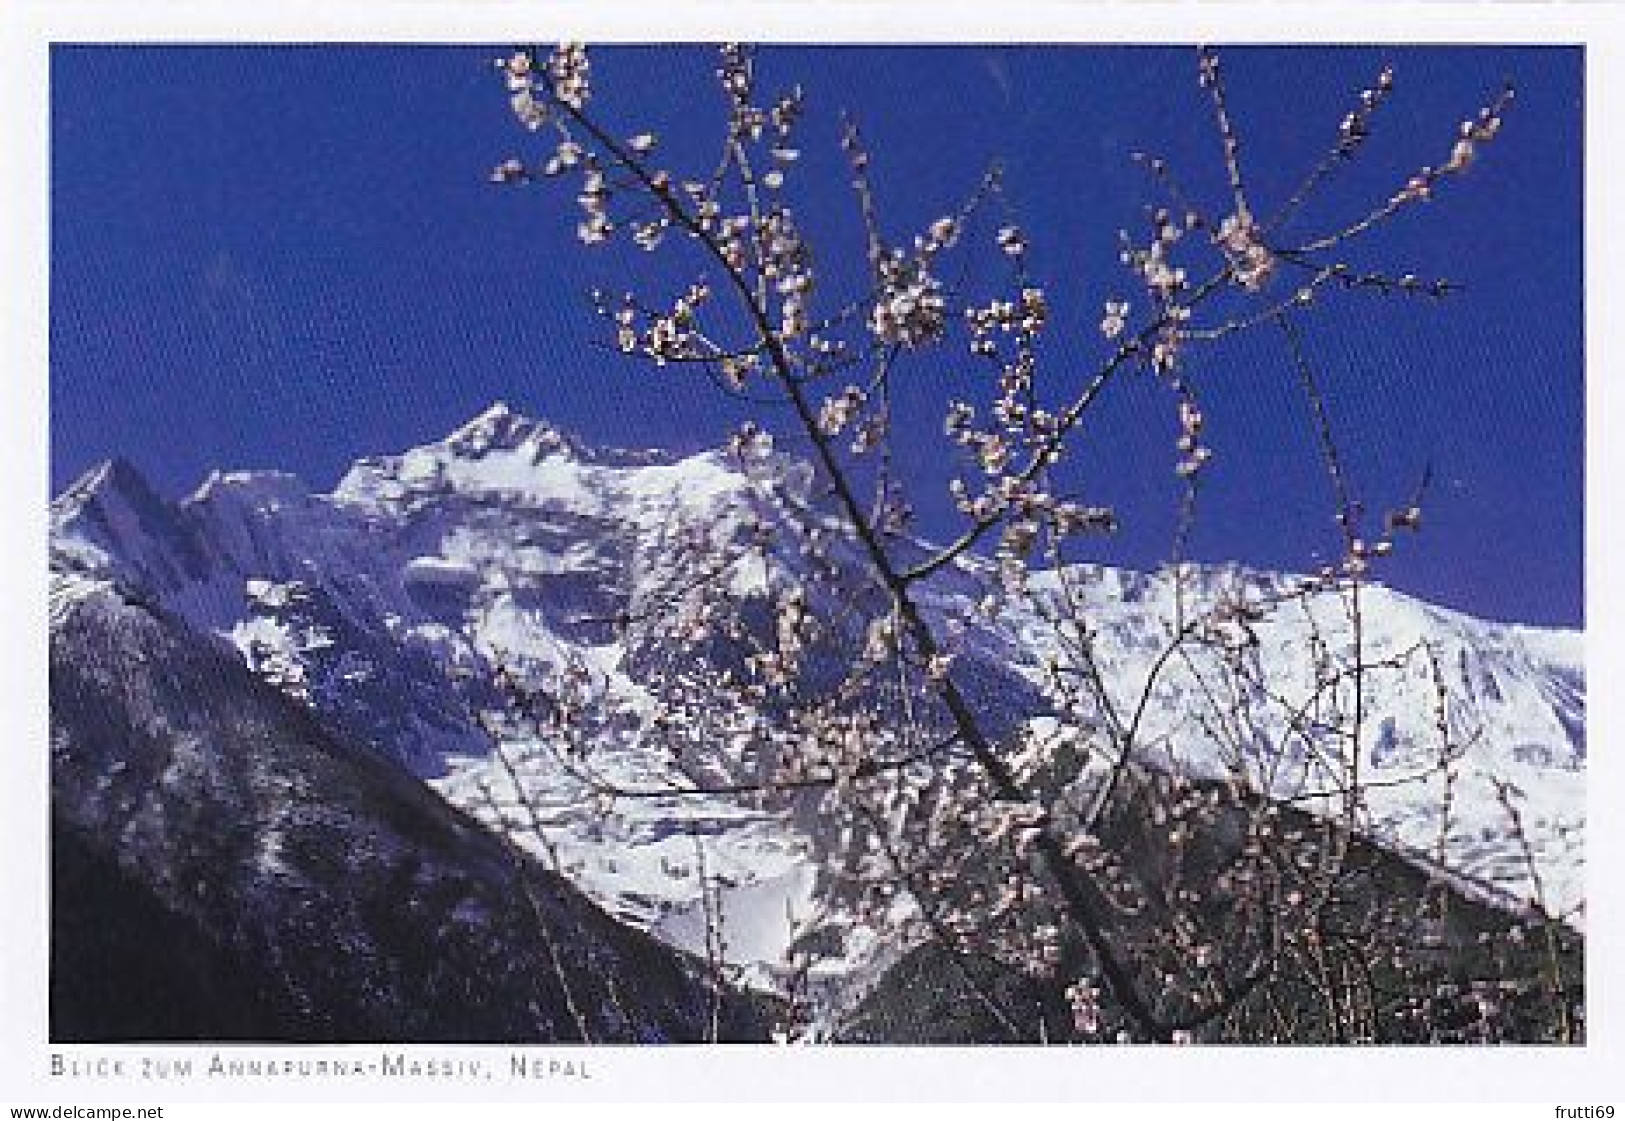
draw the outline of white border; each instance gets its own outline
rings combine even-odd
[[[47,499],[48,46],[52,41],[249,42],[324,41],[502,42],[578,38],[594,41],[749,39],[818,42],[1289,42],[1584,43],[1587,47],[1587,599],[1590,766],[1588,956],[1590,1043],[1578,1049],[1430,1049],[1370,1051],[1290,1049],[932,1049],[602,1048],[585,1053],[593,1081],[496,1085],[506,1099],[785,1100],[1408,1101],[1606,1103],[1625,1085],[1621,887],[1611,859],[1622,851],[1614,803],[1623,773],[1614,752],[1625,742],[1617,685],[1625,610],[1610,563],[1625,555],[1625,532],[1617,515],[1625,391],[1614,380],[1622,366],[1619,262],[1625,249],[1619,199],[1625,192],[1625,11],[1619,1],[1561,4],[1415,3],[1411,4],[1201,3],[940,0],[931,4],[852,0],[683,1],[678,11],[631,3],[387,0],[261,4],[191,1],[11,0],[0,14],[1,261],[5,262],[3,363],[0,374],[0,518],[8,539],[0,571],[0,633],[9,637],[0,684],[0,903],[0,1103],[218,1100],[220,1085],[50,1080],[45,1069],[47,743],[45,645],[45,510]],[[457,1101],[481,1096],[481,1087],[291,1082],[230,1087],[239,1101]],[[299,1048],[301,1055],[354,1054],[354,1048]],[[58,1048],[81,1056],[116,1054],[119,1048]],[[428,1048],[426,1054],[455,1057],[465,1049]],[[144,1056],[198,1049],[139,1048]]]

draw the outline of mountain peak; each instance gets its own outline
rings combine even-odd
[[[117,456],[88,471],[51,504],[52,562],[72,570],[115,576],[159,595],[205,578],[210,568],[207,547],[182,509],[159,495],[136,467]]]
[[[506,402],[499,400],[447,436],[441,443],[450,451],[465,458],[480,458],[492,451],[517,449],[529,444],[535,445],[539,451],[571,446],[572,442],[554,427],[517,411]]]
[[[89,518],[103,523],[119,515],[115,512],[124,511],[126,520],[166,522],[170,516],[167,503],[158,494],[137,467],[123,457],[113,457],[86,471],[51,503],[53,518],[63,525]]]
[[[57,500],[60,505],[82,506],[101,496],[112,494],[139,496],[140,500],[156,499],[156,495],[138,468],[122,456],[114,456],[87,470],[65,489]]]

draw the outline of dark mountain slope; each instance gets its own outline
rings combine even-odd
[[[1417,863],[1358,837],[1343,835],[1307,813],[1247,797],[1224,805],[1177,853],[1209,894],[1206,934],[1218,934],[1220,971],[1231,979],[1267,960],[1269,971],[1231,1013],[1193,1033],[1193,1041],[1207,1043],[1573,1043],[1584,1041],[1584,937],[1532,909],[1516,912],[1479,901]],[[833,1035],[837,1042],[905,1044],[1111,1042],[1134,1026],[1110,992],[1102,990],[1095,1022],[1079,1024],[1066,994],[1077,976],[1099,976],[1088,950],[1072,942],[1053,976],[1034,976],[992,956],[932,941],[912,948],[845,1015]],[[1263,809],[1272,814],[1281,835],[1299,839],[1273,850],[1277,893],[1325,891],[1326,906],[1312,913],[1283,903],[1273,914],[1269,938],[1246,938],[1246,926],[1226,930],[1227,917],[1244,898],[1219,885],[1218,871],[1231,866],[1247,817]],[[1154,807],[1144,799],[1159,779],[1131,779],[1138,795],[1104,825],[1103,842],[1123,859],[1130,878],[1163,883],[1172,850],[1153,821]],[[1145,945],[1172,925],[1166,906],[1150,898],[1143,907],[1109,916],[1110,938],[1119,948]],[[1142,966],[1141,991],[1166,1015],[1182,1007]]]
[[[315,1041],[648,1041],[705,1039],[713,1001],[701,969],[655,941],[608,918],[559,877],[539,868],[395,766],[333,738],[304,710],[250,674],[228,651],[108,589],[80,585],[57,595],[51,649],[54,870],[52,1036],[56,1040],[216,1038]],[[760,1008],[730,996],[720,1019],[727,1038],[762,1038]]]

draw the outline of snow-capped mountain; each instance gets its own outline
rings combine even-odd
[[[293,476],[269,472],[217,473],[181,502],[163,501],[129,464],[112,462],[86,475],[52,504],[53,595],[60,607],[109,582],[167,609],[199,633],[231,645],[249,667],[345,734],[431,781],[451,802],[487,819],[543,824],[536,850],[608,910],[689,950],[704,949],[703,881],[723,884],[725,954],[738,964],[767,970],[813,918],[816,876],[807,824],[726,796],[636,799],[599,813],[573,763],[529,737],[491,751],[512,721],[496,676],[590,676],[609,713],[593,773],[620,786],[648,789],[671,777],[672,762],[642,747],[635,728],[650,702],[624,622],[678,594],[684,560],[788,520],[788,509],[817,505],[804,468],[775,460],[765,479],[719,451],[687,457],[598,449],[498,404],[439,442],[356,463],[330,494],[313,493]],[[1359,617],[1369,662],[1382,664],[1361,700],[1366,809],[1373,834],[1421,859],[1438,859],[1475,890],[1511,901],[1535,898],[1579,925],[1583,896],[1585,697],[1580,633],[1483,622],[1367,584]],[[1253,599],[1290,586],[1292,577],[1216,569],[1154,575],[1083,566],[1039,578],[1038,596],[1066,594],[1087,607],[1093,653],[1115,705],[1132,712],[1155,665],[1142,741],[1177,745],[1182,765],[1219,775],[1242,759],[1249,777],[1278,797],[1309,797],[1335,775],[1305,750],[1287,715],[1263,715],[1247,738],[1198,722],[1201,660],[1161,662],[1177,597]],[[981,619],[959,643],[984,689],[1006,706],[1010,724],[1041,737],[1048,719],[1038,686],[1048,661],[1064,655],[1036,607]],[[1238,625],[1258,671],[1260,712],[1274,697],[1314,693],[1315,652],[1346,640],[1352,616],[1333,595]],[[927,609],[971,618],[983,563],[973,559],[938,583]],[[724,574],[733,596],[765,592],[769,574],[741,564]],[[849,930],[844,963],[867,961],[874,949]]]
[[[1460,875],[1470,891],[1505,904],[1531,901],[1583,927],[1586,737],[1582,634],[1574,631],[1494,623],[1435,606],[1375,584],[1364,584],[1357,602],[1362,662],[1359,771],[1366,831],[1418,859]],[[1218,653],[1207,649],[1162,670],[1150,691],[1140,738],[1153,751],[1163,743],[1194,771],[1217,776],[1241,770],[1253,787],[1312,810],[1337,811],[1350,760],[1320,755],[1332,734],[1309,735],[1288,724],[1326,718],[1349,726],[1352,689],[1326,689],[1314,666],[1327,652],[1352,649],[1354,618],[1347,595],[1320,593],[1286,600],[1291,606],[1267,611],[1229,637],[1242,647],[1252,683],[1239,702],[1253,713],[1252,727],[1215,728],[1203,700]],[[1045,577],[1050,595],[1061,580],[1112,623],[1099,626],[1091,650],[1123,712],[1132,710],[1166,641],[1164,622],[1175,617],[1176,573],[1145,575],[1104,568],[1081,568]],[[1265,603],[1306,583],[1291,576],[1211,569],[1196,576],[1198,600]],[[1032,612],[1015,612],[1005,622],[1017,646],[1042,653],[1053,644],[1053,630]]]

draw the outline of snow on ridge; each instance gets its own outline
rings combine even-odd
[[[543,426],[514,410],[506,401],[497,400],[439,442],[449,448],[464,448],[473,451],[500,443],[507,444],[525,439]]]
[[[52,570],[49,580],[49,598],[48,613],[49,625],[53,629],[65,623],[79,604],[111,590],[113,586],[109,581],[70,571]]]
[[[180,506],[188,509],[225,501],[274,506],[279,503],[302,502],[310,498],[310,490],[303,480],[294,474],[280,470],[254,469],[255,470],[212,471],[190,495],[181,501]]]
[[[474,565],[465,560],[439,556],[424,555],[411,558],[402,569],[402,578],[405,583],[451,587],[468,587],[478,585],[483,577]]]
[[[345,474],[329,498],[337,504],[378,511],[412,507],[447,493],[476,498],[495,498],[540,509],[606,516],[629,509],[647,515],[668,516],[674,508],[691,513],[712,509],[739,493],[747,485],[743,475],[714,451],[673,459],[640,452],[589,453],[580,443],[550,427],[506,411],[489,411],[445,440],[408,450],[398,455],[361,459]]]
[[[136,468],[116,457],[89,470],[53,501],[52,538],[87,537],[83,520],[89,508],[131,509],[131,518],[160,514],[168,519],[229,509],[256,514],[279,513],[288,507],[315,505],[373,515],[390,515],[427,506],[448,493],[596,516],[616,514],[626,507],[653,517],[710,511],[736,497],[746,484],[743,475],[714,450],[677,458],[652,450],[595,449],[550,424],[527,417],[500,400],[441,439],[394,454],[363,457],[352,463],[329,494],[313,492],[299,476],[278,470],[213,470],[185,499],[171,503],[157,496]]]
[[[1361,586],[1360,606],[1367,671],[1360,755],[1371,833],[1402,852],[1429,859],[1440,853],[1463,884],[1476,884],[1490,901],[1533,900],[1583,930],[1585,889],[1585,678],[1580,631],[1482,621],[1371,582]],[[1155,681],[1139,740],[1177,745],[1179,765],[1208,776],[1223,776],[1236,762],[1233,744],[1219,742],[1193,717],[1205,704],[1201,683],[1178,659],[1151,673],[1171,638],[1174,573],[1135,574],[1089,566],[1065,574],[1045,573],[1034,582],[1050,592],[1067,576],[1094,635],[1093,652],[1120,704],[1132,707],[1148,681]],[[1348,601],[1340,591],[1323,590],[1251,622],[1261,674],[1282,697],[1310,697],[1316,689],[1309,652],[1317,639],[1345,652],[1354,639]],[[1283,708],[1253,708],[1255,742],[1244,765],[1256,785],[1279,798],[1335,787],[1341,777],[1319,765],[1305,767]],[[1302,586],[1290,577],[1222,568],[1188,572],[1187,603],[1210,604],[1225,594],[1252,596]],[[1002,621],[1035,681],[1046,655],[1065,659],[1048,626],[1031,611],[1015,610]],[[1436,674],[1445,683],[1448,741],[1439,736]],[[1448,744],[1452,756],[1448,819],[1441,815],[1448,798],[1439,759]]]
[[[138,470],[124,458],[115,456],[92,466],[67,486],[51,503],[52,514],[59,518],[70,518],[98,500],[113,494],[134,495],[150,489]]]

